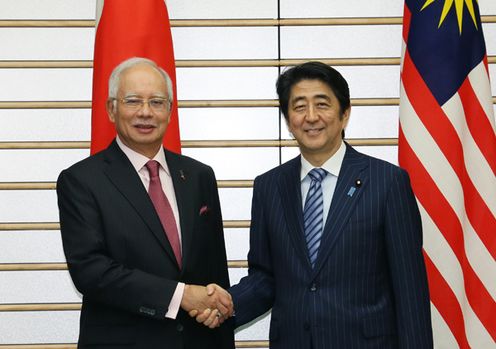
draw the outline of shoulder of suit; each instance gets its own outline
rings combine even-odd
[[[301,159],[299,154],[298,156],[261,174],[254,179],[258,182],[263,181],[278,181],[281,176],[288,173],[294,172],[298,174],[301,166]]]
[[[165,149],[165,153],[167,161],[173,161],[186,169],[186,168],[199,169],[203,169],[211,171],[213,171],[211,167],[211,166],[208,165],[188,156],[176,153]]]
[[[354,148],[348,145],[347,150],[349,156],[344,158],[352,159],[351,161],[355,160],[368,162],[369,166],[376,169],[385,171],[390,172],[400,172],[404,170],[398,166],[392,163],[382,159],[378,158],[362,153],[358,151]]]
[[[97,153],[81,160],[73,164],[65,170],[67,171],[76,173],[79,172],[92,172],[92,173],[102,167],[104,160],[105,156],[104,154],[105,150]]]

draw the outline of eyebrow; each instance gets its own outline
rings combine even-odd
[[[302,96],[297,96],[299,97],[296,97],[292,99],[291,98],[291,102],[290,100],[291,104],[293,104],[297,103],[297,102],[302,100],[306,100],[306,98]]]
[[[124,98],[128,98],[133,97],[142,98],[144,97],[139,94],[131,92],[131,93],[128,94],[124,96]],[[167,99],[167,98],[164,94],[160,93],[156,93],[158,94],[153,94],[148,98],[162,98]]]
[[[314,100],[317,99],[323,99],[327,101],[331,101],[331,97],[325,94],[318,94],[316,95],[311,97],[310,99]],[[298,96],[296,97],[295,97],[290,101],[292,105],[293,104],[297,103],[298,101],[305,100],[308,98],[303,96]]]
[[[331,100],[330,96],[329,96],[325,94],[320,94],[313,96],[313,99],[324,99],[328,101],[332,101]]]

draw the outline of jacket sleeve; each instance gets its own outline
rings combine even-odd
[[[392,280],[395,303],[397,327],[398,332],[397,336],[400,343],[399,348],[418,348],[427,349],[433,347],[429,294],[425,267],[422,250],[422,229],[421,220],[416,200],[412,191],[407,173],[403,170],[399,170],[394,178],[387,197],[385,227],[389,266]]]
[[[272,270],[271,254],[269,240],[269,234],[265,220],[265,212],[263,196],[267,191],[259,177],[255,180],[253,192],[250,235],[250,250],[248,256],[248,262],[249,266],[248,275],[241,279],[240,282],[229,290],[233,298],[235,313],[235,326],[238,327],[243,325],[268,311],[272,307],[274,300],[274,282]]]

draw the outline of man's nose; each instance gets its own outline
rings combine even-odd
[[[152,114],[152,110],[150,106],[150,101],[148,100],[144,100],[142,105],[139,111],[139,114],[143,116],[151,116]]]
[[[310,105],[307,111],[306,118],[307,121],[312,122],[318,120],[318,113],[315,107]]]

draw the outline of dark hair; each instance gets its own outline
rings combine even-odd
[[[318,80],[329,86],[339,101],[340,107],[340,114],[343,115],[344,111],[350,107],[350,96],[348,84],[347,82],[339,72],[333,68],[321,62],[315,61],[311,61],[295,66],[283,72],[279,77],[276,83],[276,88],[279,99],[280,109],[288,123],[288,113],[289,101],[291,89],[294,85],[303,80]],[[343,139],[344,137],[344,130],[343,132]]]

